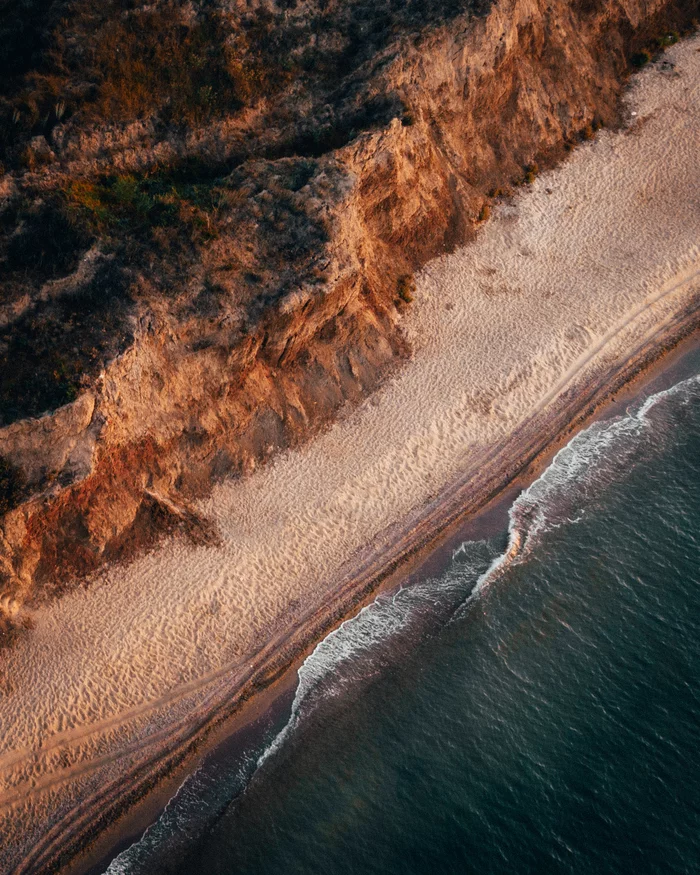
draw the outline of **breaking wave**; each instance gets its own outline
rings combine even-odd
[[[644,438],[653,435],[654,442],[658,442],[661,430],[651,414],[662,402],[671,399],[676,403],[686,403],[698,394],[700,378],[699,374],[653,395],[623,415],[594,423],[578,434],[556,454],[549,466],[514,502],[509,511],[508,541],[505,550],[484,563],[492,548],[490,541],[465,542],[454,552],[452,569],[444,577],[417,584],[389,596],[381,595],[372,603],[321,641],[300,668],[298,685],[289,721],[259,759],[259,767],[279,750],[309,712],[313,711],[321,699],[339,695],[351,684],[376,672],[385,662],[386,644],[427,610],[436,620],[447,613],[447,620],[458,619],[484,588],[506,572],[509,567],[525,560],[547,531],[580,521],[590,503],[605,487],[625,474],[640,456]],[[461,601],[455,611],[455,596]]]
[[[651,415],[663,402],[672,401],[674,405],[685,404],[697,397],[700,386],[700,374],[650,396],[621,416],[595,422],[577,435],[557,453],[548,467],[514,502],[509,511],[508,545],[478,580],[470,597],[475,596],[514,563],[523,561],[537,544],[543,534],[563,525],[574,524],[581,519],[590,505],[606,486],[624,476],[648,448],[645,444],[650,438],[657,446],[663,439],[664,423]]]
[[[565,525],[575,524],[589,511],[608,485],[620,480],[637,463],[663,444],[665,429],[674,429],[673,420],[665,416],[666,402],[671,402],[673,411],[699,397],[700,377],[696,375],[654,395],[628,409],[625,414],[589,425],[560,450],[540,477],[517,497],[510,509],[506,548],[501,550],[496,540],[468,541],[455,550],[448,571],[439,578],[426,580],[379,596],[354,617],[345,621],[317,645],[298,670],[298,684],[288,720],[260,752],[250,752],[228,769],[200,769],[185,782],[158,820],[138,842],[118,856],[107,870],[106,875],[137,875],[164,870],[153,863],[204,831],[236,797],[240,795],[261,770],[303,726],[305,720],[324,701],[331,700],[373,678],[396,658],[397,649],[416,638],[438,633],[448,623],[459,620],[482,591],[514,566],[525,561],[541,541],[544,534]]]

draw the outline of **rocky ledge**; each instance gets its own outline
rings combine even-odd
[[[297,444],[331,421],[343,406],[366,397],[410,351],[401,331],[401,313],[411,304],[412,273],[430,258],[468,240],[488,217],[489,205],[607,125],[620,122],[620,94],[628,73],[694,26],[695,0],[498,0],[494,2],[363,0],[280,0],[276,3],[107,1],[96,9],[82,0],[10,1],[1,22],[0,259],[3,292],[0,308],[0,632],[6,642],[31,620],[31,606],[110,560],[125,560],[167,532],[205,541],[218,534],[194,509],[194,501],[220,478],[246,475],[280,449]]]

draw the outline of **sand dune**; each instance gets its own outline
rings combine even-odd
[[[284,455],[246,481],[221,484],[201,507],[222,530],[222,546],[195,548],[175,540],[126,568],[117,568],[38,613],[35,630],[5,656],[0,689],[0,871],[13,867],[63,816],[69,816],[108,780],[120,777],[161,747],[177,727],[182,737],[250,670],[251,654],[329,596],[337,580],[354,556],[410,514],[415,515],[457,478],[472,475],[520,427],[537,430],[538,422],[594,375],[606,374],[666,323],[700,302],[700,40],[692,39],[665,54],[675,67],[647,69],[636,78],[628,98],[631,124],[623,133],[605,132],[576,151],[564,166],[539,178],[511,203],[498,206],[476,243],[430,264],[418,278],[418,292],[405,326],[415,351],[412,362],[377,394],[309,446]]]

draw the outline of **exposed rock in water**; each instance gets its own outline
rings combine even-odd
[[[489,201],[530,180],[601,126],[618,124],[621,90],[629,71],[689,26],[695,2],[502,0],[493,4],[450,2],[283,2],[273,5],[155,3],[143,8],[113,0],[95,11],[79,0],[40,0],[5,17],[2,54],[0,224],[3,294],[0,307],[0,632],[28,601],[56,592],[71,579],[152,545],[160,532],[178,532],[201,541],[217,537],[190,507],[218,478],[245,475],[281,448],[292,446],[326,425],[343,405],[364,399],[410,351],[401,333],[401,314],[411,301],[411,273],[430,258],[467,240],[489,216]],[[117,57],[107,51],[117,38],[123,48]]]

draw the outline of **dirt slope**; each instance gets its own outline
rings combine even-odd
[[[488,215],[488,204],[560,158],[600,126],[617,124],[621,89],[630,69],[691,25],[696,2],[500,0],[490,6],[455,2],[281,2],[275,5],[110,2],[93,11],[88,3],[42,1],[26,16],[24,5],[6,2],[3,16],[0,209],[0,511],[0,627],[29,623],[32,604],[108,560],[127,558],[169,530],[199,540],[216,540],[216,528],[190,511],[188,502],[222,477],[245,475],[278,450],[305,439],[328,423],[346,403],[363,399],[410,351],[400,323],[411,297],[411,272],[431,257],[469,239]]]

